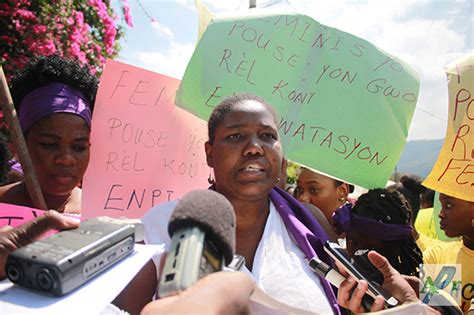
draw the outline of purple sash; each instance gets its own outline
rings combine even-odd
[[[324,242],[329,239],[327,234],[311,213],[305,207],[289,194],[276,186],[270,193],[270,198],[280,215],[287,228],[291,232],[299,247],[303,252],[308,260],[316,256],[331,266],[333,266],[333,263],[323,248]],[[328,281],[320,276],[320,278],[323,288],[335,314],[341,314],[334,292]]]

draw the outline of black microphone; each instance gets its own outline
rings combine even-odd
[[[328,265],[319,259],[314,256],[309,262],[309,266],[315,273],[329,281],[333,285],[338,288],[339,288],[341,284],[346,278],[337,271],[332,268]],[[370,311],[372,305],[375,299],[367,294],[365,294],[362,299],[362,304],[367,311]],[[351,289],[351,296],[353,291],[355,288]]]
[[[170,249],[166,257],[161,275],[158,291],[159,298],[173,295],[186,289],[200,279],[213,272],[221,271],[224,266],[231,263],[235,250],[235,216],[233,207],[223,195],[211,190],[196,190],[188,193],[178,202],[170,218],[168,226],[168,232],[171,238]]]

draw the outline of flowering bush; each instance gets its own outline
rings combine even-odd
[[[100,72],[106,58],[112,58],[117,55],[119,48],[118,40],[123,36],[123,28],[116,23],[117,18],[108,0],[55,0],[51,1],[41,0],[4,0],[0,5],[0,61],[8,78],[12,76],[12,71],[22,67],[33,57],[39,55],[50,55],[55,53],[70,58],[74,58],[83,64],[87,64],[93,73]],[[126,0],[121,0],[122,11],[127,25],[133,26],[129,6]]]

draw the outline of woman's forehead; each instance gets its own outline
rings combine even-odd
[[[248,101],[241,102],[233,106],[231,110],[227,113],[223,119],[227,123],[231,122],[235,122],[235,120],[258,120],[273,126],[277,124],[276,123],[275,118],[272,112],[264,105],[259,102],[252,100],[246,100]]]
[[[245,100],[238,103],[234,105],[231,111],[235,111],[254,112],[260,112],[262,111],[271,113],[270,112],[266,106],[260,102],[254,100],[248,99],[250,100]]]
[[[304,180],[309,180],[323,184],[326,183],[330,184],[334,184],[336,181],[334,179],[317,172],[315,172],[311,170],[306,168],[302,168],[299,174],[299,177],[306,179]]]
[[[90,129],[87,124],[85,120],[81,117],[77,115],[69,113],[56,113],[47,116],[41,119],[34,123],[28,131],[28,133],[32,132],[36,134],[41,134],[45,132],[50,133],[72,134],[79,135],[90,135]]]
[[[68,126],[68,127],[72,125],[79,126],[83,126],[87,127],[88,126],[85,120],[80,116],[73,113],[59,112],[61,113],[54,113],[40,119],[38,122],[47,127],[54,126]]]

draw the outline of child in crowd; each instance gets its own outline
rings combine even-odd
[[[424,253],[424,264],[457,264],[461,265],[462,284],[457,293],[461,294],[462,298],[461,308],[466,314],[471,304],[471,301],[474,297],[474,206],[474,202],[461,199],[441,193],[439,197],[442,207],[439,217],[441,219],[440,226],[448,237],[462,237],[462,241],[452,242],[440,242],[428,249]]]
[[[412,211],[412,220],[411,224],[413,229],[412,235],[421,251],[424,251],[428,248],[434,245],[438,242],[437,240],[427,236],[422,233],[419,233],[415,227],[415,223],[418,217],[421,205],[421,198],[422,194],[426,191],[426,187],[421,184],[422,180],[418,176],[411,174],[407,174],[400,177],[400,182],[386,188],[390,191],[397,191],[401,193],[405,198],[408,202]]]
[[[333,217],[338,233],[347,232],[347,250],[352,257],[358,250],[362,250],[370,249],[375,250],[387,258],[391,265],[403,275],[418,276],[419,264],[423,263],[422,254],[411,235],[412,230],[411,223],[411,212],[410,205],[403,196],[397,191],[391,192],[386,189],[375,189],[367,192],[359,197],[353,209],[347,204],[337,209]]]

